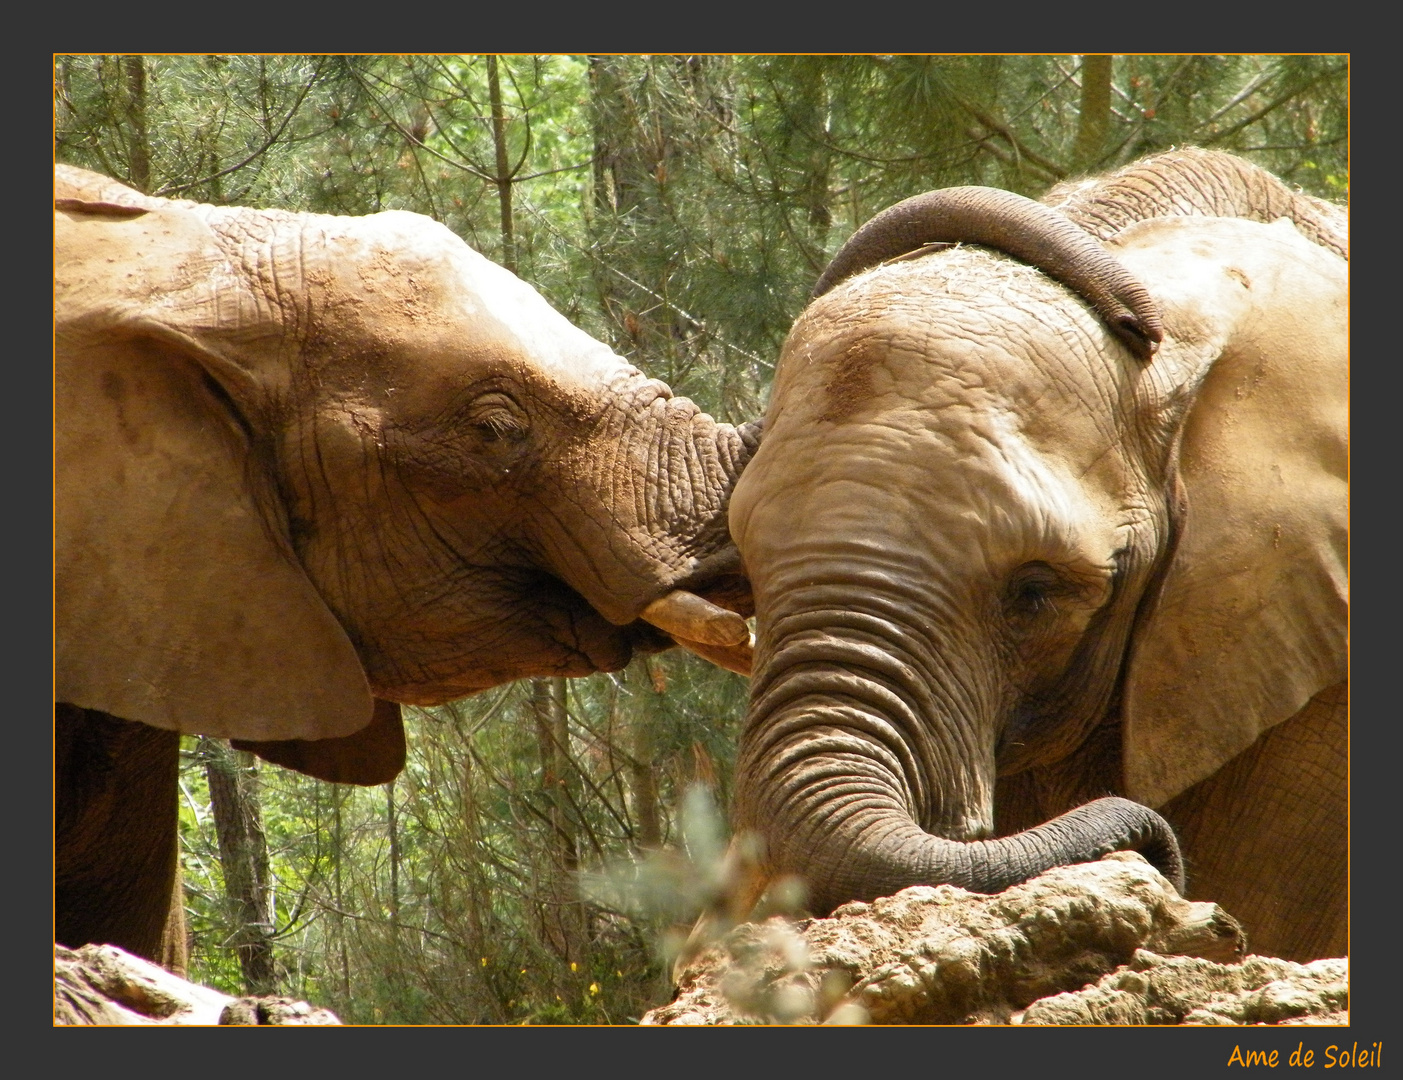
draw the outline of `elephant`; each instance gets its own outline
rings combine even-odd
[[[757,609],[754,671],[733,781],[732,828],[756,842],[749,897],[784,875],[803,879],[815,914],[915,885],[947,884],[992,893],[1055,866],[1133,848],[1241,921],[1253,951],[1301,960],[1345,954],[1348,910],[1348,231],[1343,209],[1293,191],[1271,174],[1232,155],[1190,147],[1146,158],[1109,175],[1059,186],[1038,202],[995,189],[948,189],[905,200],[874,218],[836,255],[781,349],[760,447],[732,492],[729,523]]]
[[[731,487],[758,443],[760,424],[721,424],[569,322],[531,287],[430,218],[399,211],[349,217],[209,205],[150,197],[94,172],[55,166],[55,940],[71,947],[102,941],[159,960],[176,870],[178,733],[223,737],[274,762],[332,782],[378,784],[394,778],[406,755],[400,705],[441,703],[519,678],[615,671],[635,656],[680,644],[739,672],[751,662],[746,600],[725,521]]]

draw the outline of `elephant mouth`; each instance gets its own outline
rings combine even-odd
[[[728,552],[729,558],[693,573],[667,593],[648,604],[637,621],[663,632],[671,642],[716,665],[746,676],[752,673],[755,636],[746,620],[755,613],[750,582],[738,568],[739,558]]]
[[[560,645],[602,673],[621,669],[636,655],[648,655],[678,646],[716,665],[749,677],[753,662],[754,634],[746,620],[755,612],[749,581],[737,570],[718,571],[708,567],[685,578],[686,586],[678,585],[645,605],[634,620],[621,626],[610,622],[581,595],[562,582],[559,586],[568,599],[568,629],[556,636]]]
[[[633,659],[680,646],[723,668],[749,675],[753,643],[745,619],[751,610],[749,584],[740,573],[707,574],[704,582],[688,580],[698,591],[672,589],[640,607],[640,616],[622,625],[609,621],[576,590],[553,575],[541,573],[492,581],[496,602],[474,610],[471,617],[446,626],[426,612],[422,620],[411,618],[398,622],[393,639],[356,643],[375,696],[403,704],[429,706],[457,700],[511,681],[536,677],[578,677],[621,670]],[[708,633],[708,624],[722,623],[726,630]],[[394,662],[406,656],[416,657],[412,665]]]

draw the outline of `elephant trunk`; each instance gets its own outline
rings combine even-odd
[[[1059,212],[1009,191],[973,186],[942,189],[911,197],[884,210],[861,227],[836,254],[813,289],[815,299],[847,278],[887,260],[937,246],[963,242],[985,245],[1030,263],[1069,287],[1089,302],[1109,327],[1141,359],[1147,361],[1164,335],[1157,306],[1145,288],[1088,233]]]
[[[1018,834],[982,840],[992,832],[992,752],[982,755],[971,732],[950,715],[955,697],[975,701],[979,695],[953,691],[943,706],[937,702],[950,673],[933,678],[931,655],[893,648],[891,628],[846,612],[844,631],[816,631],[812,614],[805,629],[763,652],[736,766],[735,828],[761,837],[770,874],[795,874],[807,882],[811,910],[822,914],[849,900],[870,900],[910,886],[948,884],[979,892],[994,893],[1059,865],[1094,860],[1114,850],[1138,850],[1181,890],[1184,869],[1173,830],[1156,812],[1123,798],[1101,798]]]
[[[1177,841],[1168,823],[1153,810],[1123,798],[1105,796],[1024,832],[996,839],[957,841],[923,831],[899,805],[841,790],[845,763],[838,759],[810,761],[805,768],[827,774],[819,783],[779,783],[775,786],[787,794],[782,805],[771,806],[768,821],[749,824],[763,838],[771,872],[799,875],[809,888],[809,908],[822,915],[851,900],[872,900],[914,885],[949,884],[975,892],[996,893],[1058,866],[1093,860],[1115,850],[1137,850],[1180,890],[1184,888],[1183,867]]]
[[[556,526],[540,530],[557,544],[543,553],[552,570],[609,622],[622,626],[633,622],[674,589],[691,590],[721,606],[750,615],[750,596],[728,528],[727,510],[734,485],[758,446],[761,421],[737,426],[716,421],[686,398],[674,397],[666,384],[633,374],[610,390],[617,405],[602,414],[580,451],[583,475],[547,499]],[[650,619],[671,633],[671,623]]]
[[[653,402],[654,424],[641,424],[633,453],[645,479],[641,512],[647,532],[669,548],[676,565],[688,564],[688,574],[721,561],[739,566],[730,538],[726,513],[733,487],[756,449],[763,420],[738,427],[716,421],[687,398],[664,396]]]

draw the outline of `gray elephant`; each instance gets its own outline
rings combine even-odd
[[[1344,213],[1229,155],[1189,149],[1147,159],[1107,177],[1056,189],[1041,203],[981,188],[922,195],[880,214],[841,251],[784,345],[766,418],[766,437],[731,498],[731,528],[755,594],[757,642],[750,703],[737,762],[733,824],[765,841],[750,895],[779,873],[806,878],[814,911],[920,884],[951,883],[989,893],[1059,864],[1135,847],[1176,875],[1176,832],[1191,895],[1217,901],[1244,923],[1252,950],[1302,960],[1343,954],[1347,941],[1347,617],[1348,239]]]
[[[210,206],[153,198],[86,171],[59,165],[55,170],[56,468],[56,940],[72,947],[98,940],[158,958],[175,875],[177,733],[211,734],[323,779],[370,784],[392,779],[405,759],[399,703],[435,704],[518,678],[618,670],[635,654],[683,644],[734,670],[748,670],[750,641],[743,617],[712,602],[744,603],[724,517],[732,484],[757,443],[758,428],[719,424],[556,314],[534,290],[429,219],[402,211],[352,218]]]

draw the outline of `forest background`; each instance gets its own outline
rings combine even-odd
[[[73,55],[54,56],[55,159],[102,172],[147,193],[209,202],[345,215],[403,208],[431,216],[528,281],[572,321],[722,420],[739,422],[762,413],[778,348],[828,259],[859,224],[895,201],[935,187],[982,183],[1037,197],[1054,183],[1180,144],[1235,151],[1313,195],[1348,201],[1349,61],[1341,55],[601,55]],[[185,737],[181,755],[181,844],[191,977],[231,993],[282,993],[323,1004],[357,1023],[628,1023],[668,997],[668,956],[715,885],[737,732],[748,690],[744,679],[674,650],[586,680],[526,680],[435,709],[406,708],[409,762],[395,782],[374,789],[332,785],[264,764],[216,739]]]

